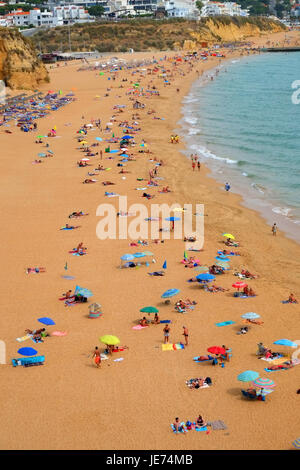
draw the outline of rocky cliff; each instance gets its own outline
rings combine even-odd
[[[0,28],[0,80],[3,80],[7,87],[21,89],[33,89],[37,88],[39,84],[49,80],[48,73],[44,65],[38,58],[34,47],[29,40],[22,36],[17,30],[8,28]]]
[[[190,31],[191,39],[185,40],[183,46],[184,50],[196,48],[202,42],[214,43],[217,42],[221,43],[226,42],[242,42],[251,37],[258,37],[267,34],[283,31],[286,27],[279,22],[268,19],[247,17],[248,18],[234,17],[218,17],[216,18],[213,17],[204,19],[200,22],[198,30]],[[179,43],[175,45],[180,49],[183,45]]]

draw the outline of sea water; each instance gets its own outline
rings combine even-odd
[[[291,86],[298,79],[300,86],[300,51],[292,53],[267,53],[225,62],[213,70],[206,72],[193,86],[188,96],[184,100],[183,112],[184,116],[180,123],[183,129],[187,146],[186,155],[197,154],[202,162],[211,168],[213,176],[222,183],[229,182],[233,191],[242,194],[246,205],[261,212],[270,224],[275,223],[289,236],[300,241],[300,103],[296,104],[300,96]]]

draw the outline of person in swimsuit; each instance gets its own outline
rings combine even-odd
[[[168,325],[167,323],[163,330],[164,334],[164,344],[169,343],[170,327]]]
[[[184,325],[183,328],[183,335],[185,339],[185,344],[187,347],[188,343],[188,339],[189,333],[188,335],[188,330]]]
[[[97,368],[100,368],[101,366],[101,357],[100,352],[97,346],[96,345],[93,355],[94,361],[95,363]]]
[[[153,323],[155,324],[159,324],[160,323],[160,319],[157,313],[156,312],[154,318]]]
[[[201,415],[199,415],[199,417],[197,419],[196,423],[198,427],[202,427],[206,426],[206,424],[203,419]]]
[[[273,236],[276,236],[277,230],[277,226],[275,222],[272,227],[272,230]]]

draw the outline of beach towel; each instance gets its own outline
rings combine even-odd
[[[219,327],[229,325],[236,323],[235,321],[226,321],[219,323],[215,323],[215,325]]]
[[[80,253],[75,252],[71,254],[74,256],[80,256],[88,254],[86,252]]]
[[[118,358],[113,360],[115,361],[113,362],[120,362],[124,360],[124,358]]]
[[[53,331],[51,334],[51,336],[66,336],[67,334],[67,332],[63,331]]]
[[[30,336],[32,335],[28,335],[28,334],[22,337],[17,338],[15,339],[19,342],[22,342],[27,340],[32,337]]]
[[[212,427],[213,430],[224,430],[228,429],[225,423],[221,420],[215,420],[217,421],[208,422],[207,425]]]
[[[35,343],[43,343],[43,340],[38,338],[34,338],[33,336],[30,336],[30,339]]]
[[[175,350],[179,350],[184,349],[184,345],[181,343],[177,343],[173,344],[173,349]]]
[[[208,358],[206,359],[199,360],[199,356],[193,358],[194,361],[197,362],[202,362],[209,361],[214,359],[213,356],[208,355]]]
[[[136,325],[131,328],[135,330],[140,330],[146,328],[148,328],[140,325]]]
[[[284,300],[280,302],[284,304],[290,304],[288,303],[292,304],[296,304],[299,302],[291,302],[288,300]]]
[[[195,427],[195,429],[197,432],[202,431],[208,431],[208,428],[205,426],[201,427]]]
[[[171,427],[174,433],[178,434],[181,433],[185,433],[189,431],[186,428],[186,426],[184,422],[182,422],[178,425],[182,428],[180,430],[176,431],[174,426],[175,425],[171,424]]]
[[[108,360],[108,356],[106,354],[102,353],[100,355],[102,360]]]
[[[258,359],[263,360],[269,362],[275,363],[275,361],[281,361],[276,363],[278,364],[286,361],[286,358],[283,357],[283,355],[279,355],[279,356],[272,358],[267,358],[263,357]]]
[[[75,277],[75,276],[62,275],[61,277],[65,279],[71,280],[76,278]],[[58,299],[61,300],[63,299]]]
[[[171,320],[161,320],[160,323],[171,323]]]

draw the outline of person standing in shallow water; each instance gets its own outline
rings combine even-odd
[[[273,236],[276,236],[277,230],[277,226],[275,222],[272,227],[272,230]]]

